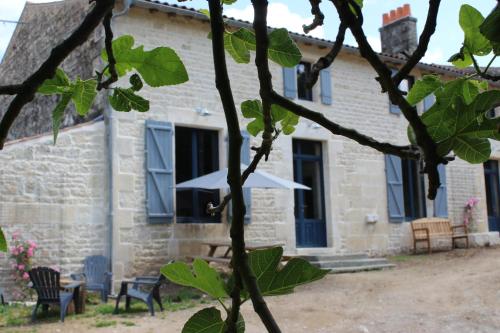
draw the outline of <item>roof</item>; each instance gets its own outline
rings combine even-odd
[[[207,16],[194,8],[155,0],[132,0],[134,6],[143,8],[154,9],[161,11],[190,17],[204,21],[208,21]],[[451,66],[419,62],[416,67],[424,71],[457,77],[463,76],[467,74],[469,70],[459,70]],[[290,32],[290,34],[295,41],[320,46],[318,47],[330,48],[334,45],[334,41],[314,37],[304,34]],[[396,64],[404,64],[407,60],[404,56],[393,55],[385,53],[377,53],[383,61]],[[252,27],[252,23],[247,21],[225,16],[226,22],[232,26],[250,28]],[[345,52],[360,55],[359,47],[344,44],[342,50]],[[491,85],[500,86],[500,82],[490,82]],[[274,27],[268,27],[270,30]]]

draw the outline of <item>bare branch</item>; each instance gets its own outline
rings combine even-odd
[[[307,79],[307,86],[310,87],[314,86],[318,79],[320,71],[323,69],[330,67],[343,47],[343,44],[347,27],[344,23],[340,23],[336,39],[334,44],[330,51],[326,56],[319,58],[317,62],[313,66],[310,74]]]
[[[110,77],[106,81],[98,83],[97,90],[107,89],[110,85],[118,80],[118,75],[116,71],[116,60],[114,56],[112,46],[113,36],[113,32],[111,26],[111,22],[113,14],[111,10],[105,17],[103,21],[103,25],[105,30],[105,49],[107,54],[108,60],[108,66]]]
[[[15,95],[21,92],[23,88],[23,85],[17,84],[19,85],[12,85],[0,86],[0,95]]]
[[[439,10],[441,0],[429,0],[429,6],[428,13],[424,29],[421,34],[419,39],[419,43],[416,49],[404,65],[393,78],[395,85],[399,85],[400,82],[405,78],[406,78],[411,71],[421,60],[427,51],[428,45],[432,36],[435,31],[437,23],[437,18]]]
[[[437,191],[440,185],[437,167],[440,163],[447,163],[446,159],[440,156],[437,152],[437,145],[430,136],[425,126],[419,116],[416,108],[410,105],[406,100],[391,77],[391,72],[385,63],[383,63],[376,52],[374,51],[369,43],[358,18],[351,10],[351,6],[358,7],[353,0],[331,0],[335,6],[339,15],[340,20],[348,26],[357,42],[359,47],[360,53],[371,65],[378,75],[378,80],[383,90],[388,92],[390,100],[394,104],[399,106],[404,116],[409,122],[414,130],[418,146],[423,150],[425,163],[424,172],[428,174],[429,182],[428,199],[435,199]]]
[[[113,8],[115,0],[95,0],[95,5],[92,9],[86,16],[80,25],[71,35],[52,50],[50,55],[46,61],[40,66],[38,70],[23,82],[22,89],[11,102],[0,124],[0,150],[2,150],[10,128],[24,106],[33,99],[38,88],[46,79],[52,78],[55,74],[57,68],[68,55],[76,48],[87,40],[90,34],[99,24],[102,20]]]
[[[306,34],[313,30],[317,27],[323,25],[324,19],[324,15],[321,10],[319,6],[321,2],[321,0],[309,0],[310,2],[311,8],[311,12],[314,16],[313,22],[309,25],[303,25],[303,30],[305,34]]]
[[[418,148],[411,146],[400,146],[378,141],[373,138],[360,133],[353,129],[346,128],[326,118],[322,113],[310,110],[305,107],[295,103],[273,91],[272,97],[273,103],[279,105],[300,116],[315,122],[328,130],[333,134],[343,136],[353,140],[362,145],[370,147],[385,154],[390,154],[409,159],[420,159]]]

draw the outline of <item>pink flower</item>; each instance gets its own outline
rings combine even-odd
[[[23,271],[25,269],[25,265],[24,264],[20,264],[17,266],[18,270]]]
[[[28,240],[27,243],[28,243],[30,248],[36,249],[37,248],[37,244],[33,241],[32,240]]]
[[[24,272],[22,276],[23,279],[25,280],[29,280],[29,274],[26,272]]]
[[[33,251],[34,248],[30,248],[32,247],[28,248],[27,252],[27,256],[29,257],[33,257],[34,254]]]
[[[14,240],[17,240],[19,238],[20,234],[20,233],[19,231],[15,231],[12,235],[12,239]]]

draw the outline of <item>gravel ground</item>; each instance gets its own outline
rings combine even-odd
[[[336,275],[330,275],[318,282],[298,288],[294,294],[266,299],[283,332],[311,333],[350,332],[362,333],[383,332],[413,332],[417,333],[436,332],[442,333],[481,332],[500,332],[500,248],[458,250],[427,255],[394,257],[397,267],[389,270]],[[153,318],[144,314],[125,319],[109,316],[108,320],[116,320],[116,326],[95,328],[95,318],[70,319],[65,323],[44,324],[17,328],[16,332],[70,332],[133,333],[181,332],[183,324],[198,308],[168,313],[163,313]],[[266,332],[248,301],[243,307],[243,315],[247,324],[247,332]],[[126,326],[126,322],[134,321],[135,326]]]

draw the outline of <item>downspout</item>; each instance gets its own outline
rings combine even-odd
[[[109,259],[109,271],[113,272],[113,244],[114,212],[114,149],[114,120],[113,111],[107,99],[109,92],[106,93],[105,110],[105,116],[107,147],[108,173],[108,198],[109,202],[107,222],[108,226],[107,245],[107,255]],[[113,291],[113,283],[111,287]]]

